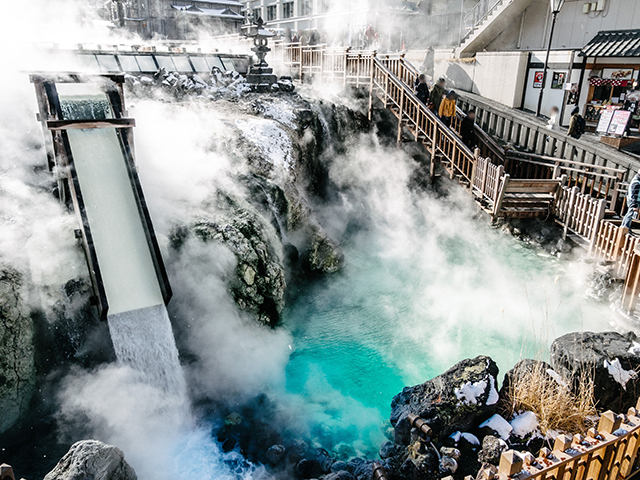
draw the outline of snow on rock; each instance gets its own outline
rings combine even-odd
[[[261,105],[264,109],[264,115],[277,121],[290,128],[295,128],[296,114],[288,103],[281,101],[275,101],[268,103],[265,102]]]
[[[512,432],[513,428],[503,417],[498,414],[494,414],[494,415],[480,425],[480,429],[481,428],[487,427],[496,432],[503,440],[507,440]]]
[[[628,353],[632,354],[637,356],[640,355],[640,343],[634,341],[628,351]]]
[[[495,378],[491,375],[489,375],[490,386],[490,390],[486,403],[488,405],[492,405],[496,404],[499,400],[500,397],[496,388],[496,383]]]
[[[487,387],[487,381],[485,380],[474,382],[467,382],[454,390],[455,394],[458,399],[463,403],[472,404],[478,404],[478,398],[484,394]]]
[[[466,440],[469,444],[477,446],[481,445],[480,444],[480,442],[478,438],[474,435],[470,433],[466,432],[461,432],[461,437]]]
[[[617,358],[610,362],[604,359],[604,367],[607,369],[609,373],[614,379],[617,382],[626,390],[626,385],[629,381],[637,376],[636,372],[631,370],[624,370],[618,358]]]
[[[568,384],[567,384],[561,376],[554,370],[550,368],[546,370],[547,374],[553,378],[557,383],[566,388],[569,388]]]
[[[244,137],[252,143],[259,149],[266,159],[269,159],[275,167],[288,171],[293,165],[293,149],[290,137],[281,127],[277,122],[269,119],[252,119],[250,120],[236,120],[236,126],[241,130]]]
[[[458,443],[459,442],[461,438],[462,432],[458,431],[457,431],[453,433],[448,437],[450,438],[456,443]]]
[[[525,411],[515,416],[510,423],[512,430],[513,434],[523,438],[537,429],[538,425],[538,421],[537,417],[535,413],[530,411]]]

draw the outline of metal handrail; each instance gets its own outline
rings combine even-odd
[[[461,40],[461,43],[473,30],[473,29],[483,22],[496,8],[504,0],[481,0],[464,16],[463,25],[465,32]],[[487,6],[491,4],[491,8]]]

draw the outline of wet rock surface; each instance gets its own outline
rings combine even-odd
[[[599,333],[586,332],[567,334],[555,340],[551,346],[551,366],[567,378],[573,378],[575,382],[584,373],[594,376],[594,394],[598,410],[612,410],[616,412],[625,412],[629,408],[636,405],[640,389],[640,383],[637,373],[640,369],[640,343],[637,336],[631,332],[624,334],[613,332],[605,332]]]
[[[85,440],[74,444],[66,455],[61,459],[53,470],[44,477],[45,480],[137,480],[137,476],[134,470],[126,461],[123,452],[116,447],[94,440]]]
[[[432,430],[435,438],[445,438],[455,431],[466,431],[473,425],[491,416],[497,408],[498,397],[496,380],[498,373],[498,367],[490,357],[480,356],[473,359],[464,360],[441,375],[420,385],[406,388],[393,399],[391,406],[392,410],[390,420],[395,429],[395,442],[401,444],[408,445],[411,437],[411,427],[407,415],[414,414],[425,420]]]
[[[26,301],[26,293],[22,275],[12,267],[0,264],[0,349],[1,353],[0,358],[0,433],[6,430],[16,422],[27,410],[36,384],[35,352],[34,341],[34,327]]]

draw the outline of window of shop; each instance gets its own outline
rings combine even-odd
[[[585,120],[590,123],[598,123],[604,110],[615,110],[619,109],[632,110],[632,117],[631,126],[637,128],[639,123],[637,115],[637,102],[633,101],[630,96],[635,98],[637,95],[631,95],[634,90],[634,85],[639,71],[629,68],[605,68],[603,69],[594,71],[595,75],[589,79],[589,92],[587,104],[585,110]]]
[[[283,18],[288,19],[286,18],[290,18],[294,16],[294,2],[287,2],[282,5],[283,13]]]
[[[268,6],[267,9],[267,21],[271,21],[276,20],[277,14],[277,6],[273,5],[274,6]]]
[[[254,20],[258,20],[257,19],[262,17],[262,9],[260,8],[254,8],[253,11],[253,16]]]

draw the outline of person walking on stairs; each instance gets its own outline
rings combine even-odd
[[[447,127],[451,127],[452,120],[456,113],[456,94],[452,89],[442,101],[439,108],[439,115],[442,121]]]

